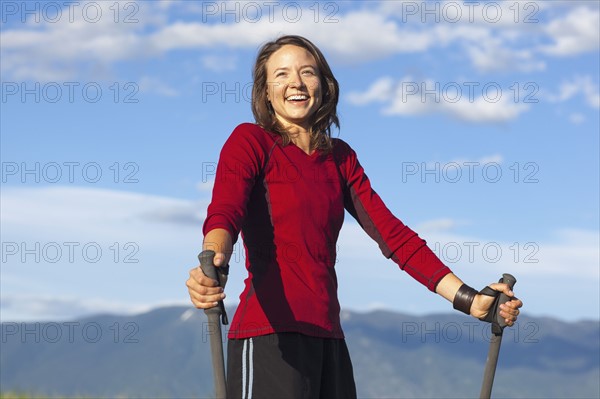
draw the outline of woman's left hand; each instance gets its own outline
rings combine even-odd
[[[520,312],[519,309],[523,306],[523,302],[514,296],[514,294],[510,289],[508,285],[503,283],[494,283],[489,285],[489,287],[496,291],[502,292],[508,296],[510,300],[499,305],[499,315],[504,318],[507,325],[511,326],[515,323]],[[477,318],[481,318],[486,316],[490,310],[495,298],[487,295],[477,294],[471,307],[471,315]]]

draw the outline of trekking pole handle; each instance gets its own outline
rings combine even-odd
[[[201,252],[198,256],[200,263],[201,269],[206,276],[218,282],[220,287],[223,287],[221,280],[218,275],[216,267],[214,263],[215,252],[211,250],[206,250]],[[222,315],[223,324],[228,324],[227,316],[226,314],[224,305],[221,299],[218,306],[204,310],[207,315],[214,314]]]
[[[206,250],[201,252],[198,256],[200,262],[200,266],[204,274],[208,277],[217,281],[218,281],[217,273],[216,268],[214,264],[214,260],[215,252],[211,250]]]
[[[502,277],[499,282],[507,284],[512,291],[516,282],[516,278],[510,274],[504,273]],[[501,317],[499,313],[499,308],[497,314],[497,322],[501,329],[507,326],[505,319]],[[511,299],[507,295],[502,292],[499,297],[498,305],[506,303]]]

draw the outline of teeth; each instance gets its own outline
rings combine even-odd
[[[306,100],[308,97],[305,95],[294,95],[287,97],[287,100]]]

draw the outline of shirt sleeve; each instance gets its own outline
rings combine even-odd
[[[451,272],[416,233],[394,216],[371,186],[370,182],[358,160],[355,152],[344,141],[338,140],[335,148],[337,161],[340,165],[340,173],[345,181],[345,208],[357,221],[369,236],[377,242],[384,256],[391,259],[410,275],[434,293],[438,282],[446,275]]]
[[[257,177],[260,172],[263,160],[262,147],[250,124],[242,124],[235,129],[222,148],[217,167],[211,202],[207,210],[207,216],[203,225],[203,231],[204,235],[216,228],[223,228],[229,232],[234,243],[236,242],[246,213],[248,200]]]

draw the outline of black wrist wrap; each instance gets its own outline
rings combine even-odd
[[[467,285],[463,284],[459,289],[456,294],[453,301],[453,308],[462,312],[470,316],[470,310],[475,297],[478,293],[478,291]]]

